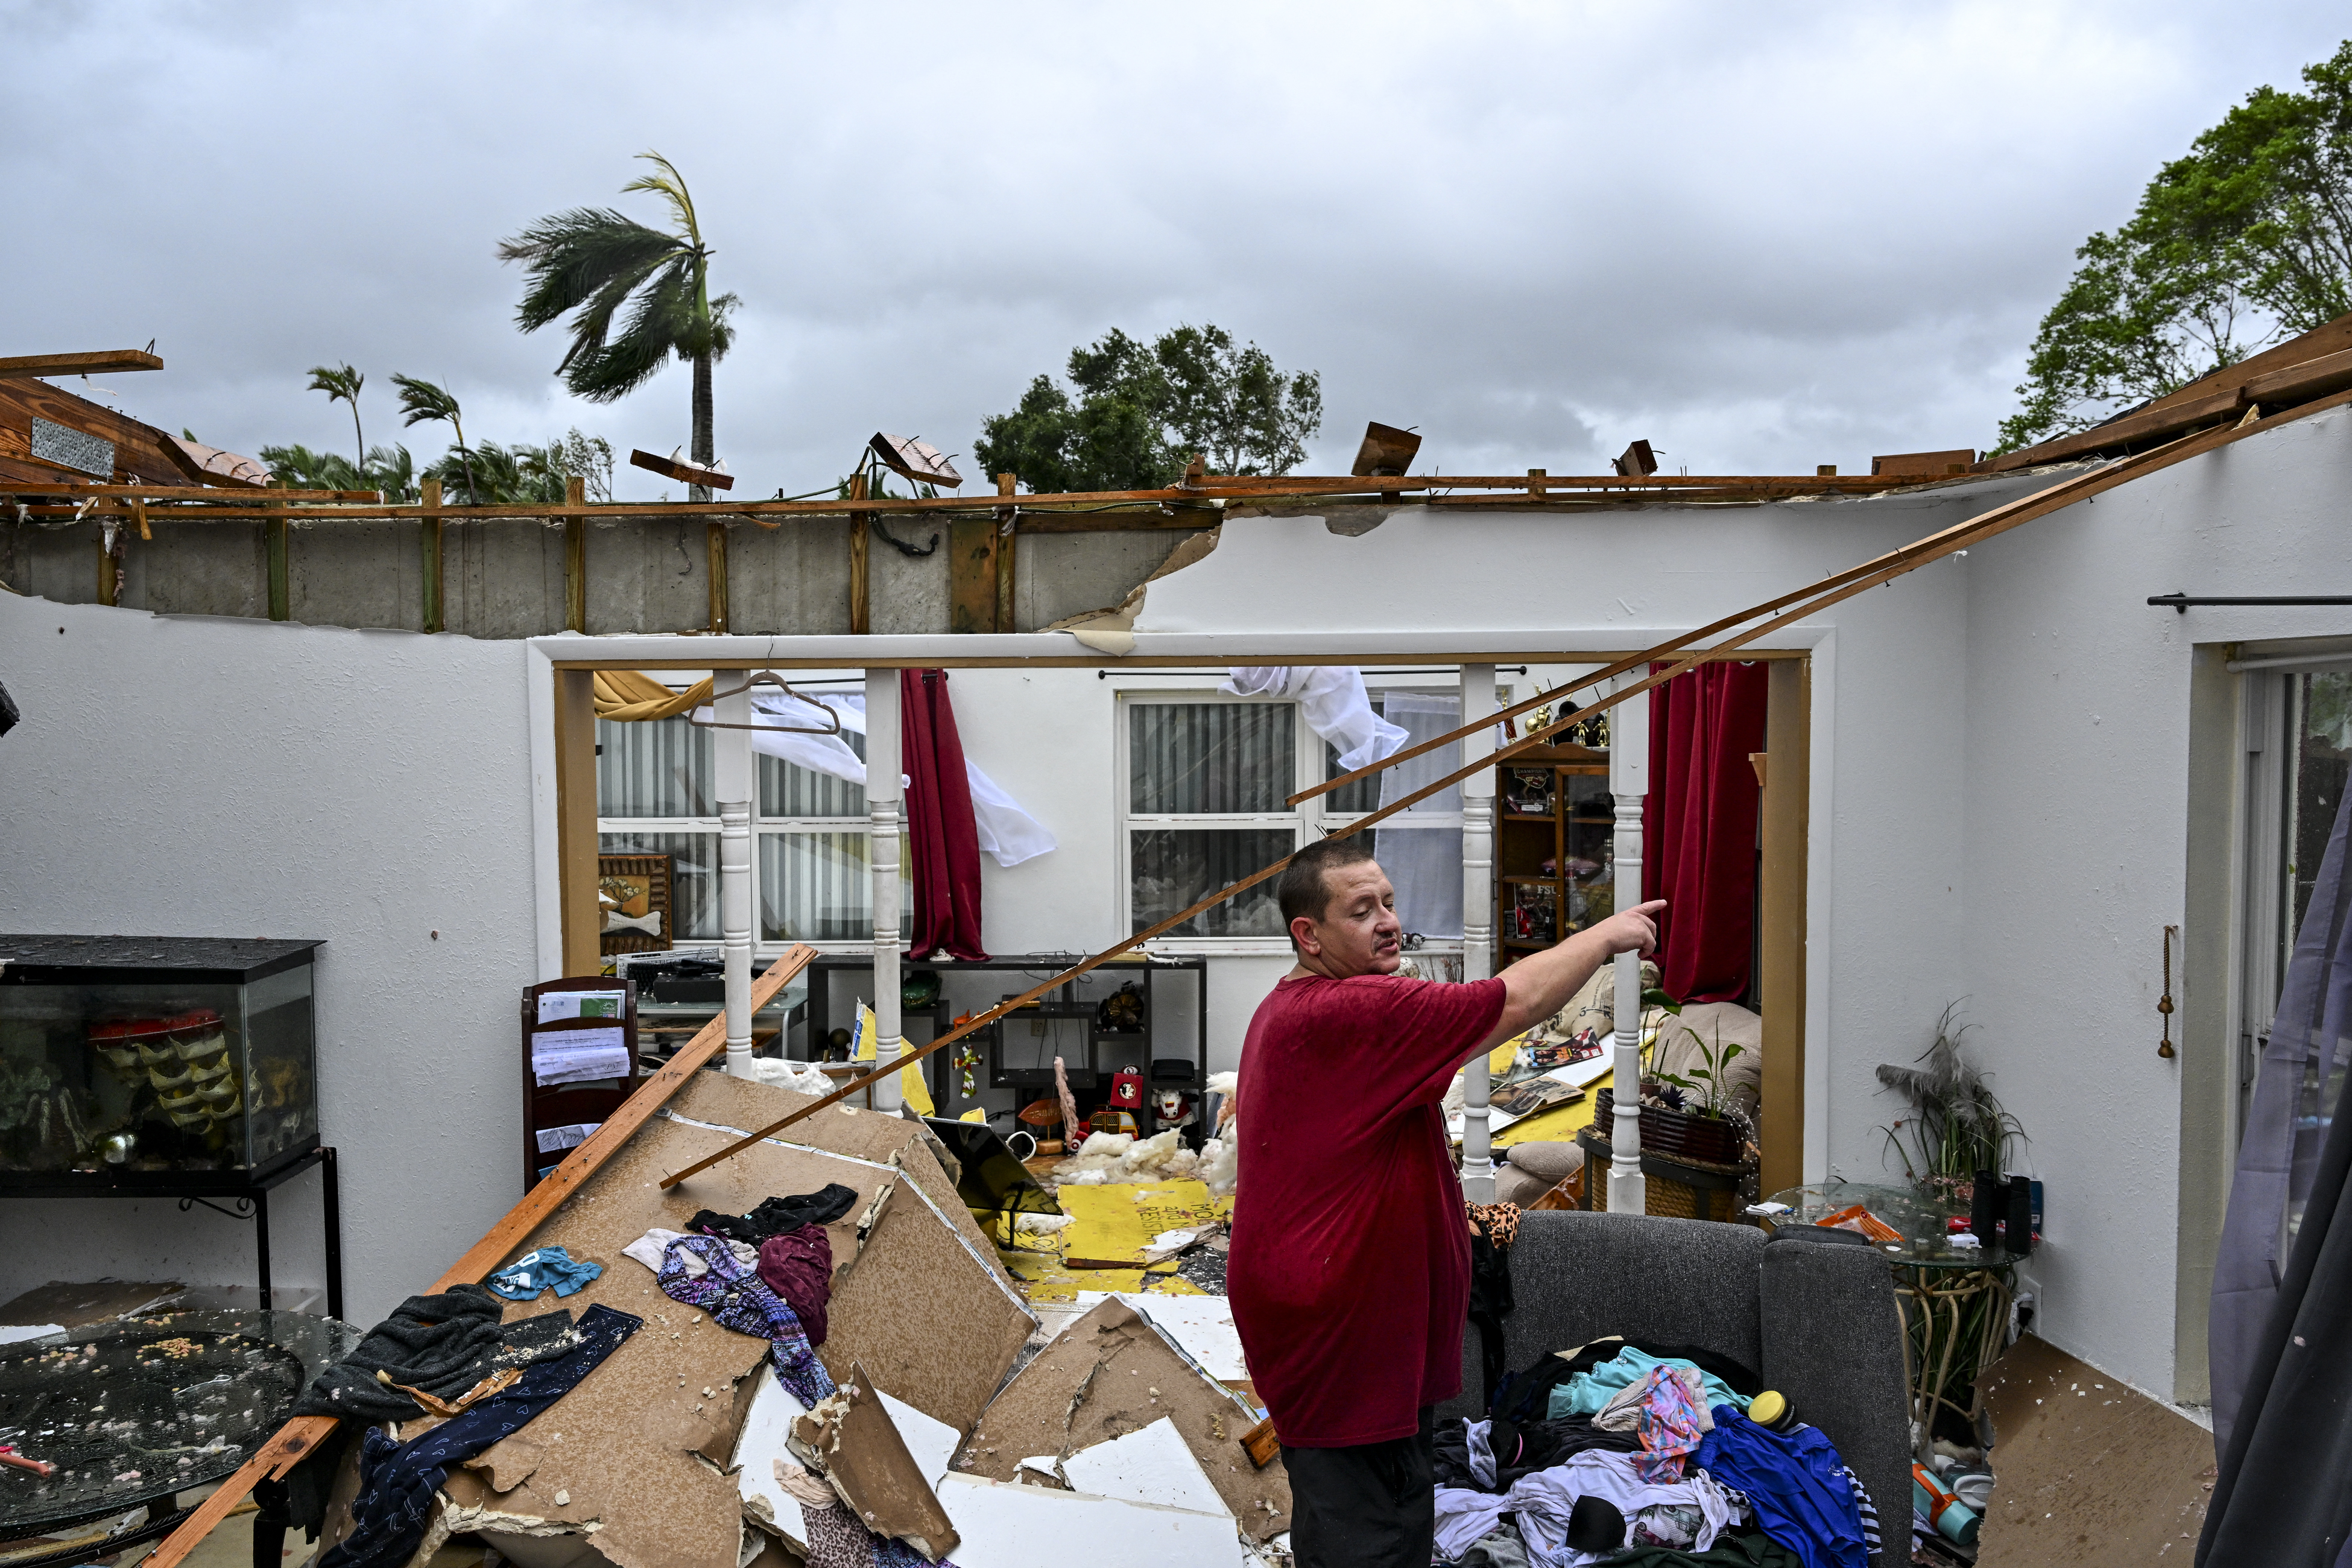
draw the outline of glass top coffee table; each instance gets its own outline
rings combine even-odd
[[[0,1441],[29,1463],[0,1463],[0,1541],[61,1533],[61,1561],[85,1563],[163,1532],[177,1521],[176,1497],[228,1478],[277,1432],[303,1385],[357,1342],[360,1331],[335,1320],[289,1312],[192,1310],[129,1317],[0,1347]],[[84,1541],[74,1527],[123,1521]]]
[[[1888,1184],[1832,1183],[1786,1189],[1767,1201],[1786,1210],[1761,1216],[1770,1227],[1830,1223],[1836,1228],[1858,1231],[1890,1265],[1906,1330],[1906,1366],[1917,1458],[1929,1458],[1937,1407],[1949,1410],[1976,1430],[1984,1373],[2008,1344],[2011,1267],[2021,1257],[1995,1245],[1955,1245],[1951,1219],[1969,1219],[1969,1204],[1928,1190]]]

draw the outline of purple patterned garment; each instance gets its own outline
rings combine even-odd
[[[1713,1423],[1698,1395],[1700,1378],[1696,1371],[1674,1364],[1653,1366],[1642,1385],[1639,1428],[1643,1451],[1633,1457],[1633,1468],[1645,1479],[1654,1483],[1676,1480],[1683,1477],[1686,1455],[1696,1449]]]
[[[812,1408],[835,1392],[835,1384],[814,1352],[798,1316],[757,1276],[756,1262],[744,1263],[724,1237],[685,1235],[668,1244],[656,1279],[666,1294],[681,1303],[707,1310],[715,1322],[734,1331],[768,1339],[777,1379],[803,1406]],[[707,1266],[698,1277],[685,1265],[689,1255]]]

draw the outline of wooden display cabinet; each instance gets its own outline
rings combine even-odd
[[[1543,948],[1613,912],[1613,798],[1607,787],[1609,765],[1606,751],[1565,744],[1533,747],[1498,764],[1496,784],[1496,923],[1498,967]]]

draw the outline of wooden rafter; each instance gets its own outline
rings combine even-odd
[[[150,353],[134,349],[0,357],[0,378],[52,376],[164,369],[163,359]]]

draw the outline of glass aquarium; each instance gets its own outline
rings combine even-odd
[[[171,1186],[175,1177],[197,1172],[260,1178],[318,1146],[312,967],[317,942],[236,939],[0,935],[0,1187],[81,1177],[95,1186]]]

